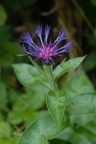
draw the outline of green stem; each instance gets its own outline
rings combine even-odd
[[[34,61],[29,55],[28,57],[32,63],[40,72],[41,73],[43,74],[43,69],[35,62]]]
[[[44,65],[43,67],[45,72],[50,84],[52,90],[57,91],[57,86],[54,79],[52,71],[53,69],[52,65],[50,66],[48,66]]]

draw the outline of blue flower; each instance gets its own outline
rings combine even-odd
[[[45,30],[44,39],[42,36],[42,25],[39,25],[37,26],[35,31],[37,35],[39,38],[39,43],[37,44],[35,44],[32,38],[29,33],[30,32],[26,32],[22,37],[22,40],[21,41],[23,44],[22,48],[25,52],[26,54],[24,55],[30,55],[36,57],[36,60],[41,59],[42,59],[45,64],[50,64],[48,63],[53,62],[53,58],[59,56],[61,53],[68,52],[68,49],[71,48],[69,47],[73,45],[73,41],[69,42],[63,46],[61,47],[59,47],[59,43],[67,38],[62,28],[61,31],[60,29],[58,36],[55,40],[54,42],[48,42],[48,38],[50,30],[50,26],[46,25]],[[26,47],[25,45],[26,43]]]

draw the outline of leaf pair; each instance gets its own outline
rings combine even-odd
[[[14,64],[13,67],[15,71],[17,77],[21,84],[25,86],[26,87],[28,87],[34,90],[42,93],[46,93],[48,91],[48,87],[50,86],[47,85],[46,78],[44,75],[45,74],[40,73],[40,71],[38,69],[31,65],[27,64]]]

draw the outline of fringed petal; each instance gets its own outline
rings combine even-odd
[[[55,47],[58,43],[67,38],[62,28],[59,32],[58,36],[54,42]]]
[[[36,45],[33,41],[33,40],[30,35],[29,32],[26,32],[22,37],[22,38],[21,42],[25,43],[31,46],[35,49],[38,47]]]
[[[39,25],[37,26],[35,31],[38,36],[40,39],[41,44],[44,45],[42,39],[42,25]]]
[[[68,49],[74,44],[72,40],[70,43],[69,41],[66,45],[62,46],[64,47],[58,48],[57,52],[58,50],[58,53],[68,52]]]
[[[48,37],[50,30],[50,26],[46,25],[45,30],[45,41],[47,44]]]

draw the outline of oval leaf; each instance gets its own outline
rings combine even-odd
[[[82,134],[76,133],[75,133],[70,137],[69,141],[73,144],[92,144],[86,137],[81,135]]]
[[[84,126],[85,128],[89,130],[92,134],[96,136],[96,122],[95,117],[93,121],[91,121],[85,125]]]
[[[45,77],[43,77],[45,76],[41,74],[34,66],[27,64],[14,64],[13,67],[15,71],[16,75],[18,79],[21,83],[21,84],[25,86],[33,89],[34,90],[46,93],[46,91],[47,91],[49,87],[46,82],[47,81]]]
[[[51,91],[53,90],[49,91],[47,98],[47,105],[48,109],[55,121],[59,124],[61,124],[64,114],[64,109],[66,105],[67,101],[66,93],[63,91],[59,92]]]
[[[84,137],[90,142],[92,143],[90,144],[96,144],[96,132],[95,135],[89,130],[84,127],[83,128],[82,126],[78,128],[76,132],[83,136]],[[95,128],[96,128],[96,127],[95,126]]]
[[[94,89],[92,84],[88,77],[83,70],[82,72],[80,72],[73,77],[71,79],[66,85],[65,88],[65,90],[69,99],[77,95],[79,95],[83,93],[88,92],[86,93],[94,92]]]
[[[86,94],[82,94],[77,96],[72,97],[72,99],[70,99],[69,104],[69,106],[67,110],[68,110],[69,115],[74,116],[75,115],[90,114],[96,114],[96,93],[90,93]]]
[[[77,68],[83,60],[84,60],[85,56],[83,57],[79,57],[71,59],[65,62],[66,61],[61,62],[61,64],[60,64],[54,69],[53,74],[56,81],[59,77],[67,72],[71,71]]]
[[[49,116],[44,117],[37,121],[28,128],[26,129],[21,138],[19,142],[19,144],[47,144],[47,139],[49,140],[55,137],[64,130],[67,126],[68,125],[67,122],[63,122],[59,127],[58,124],[54,122],[52,118],[48,115]]]

